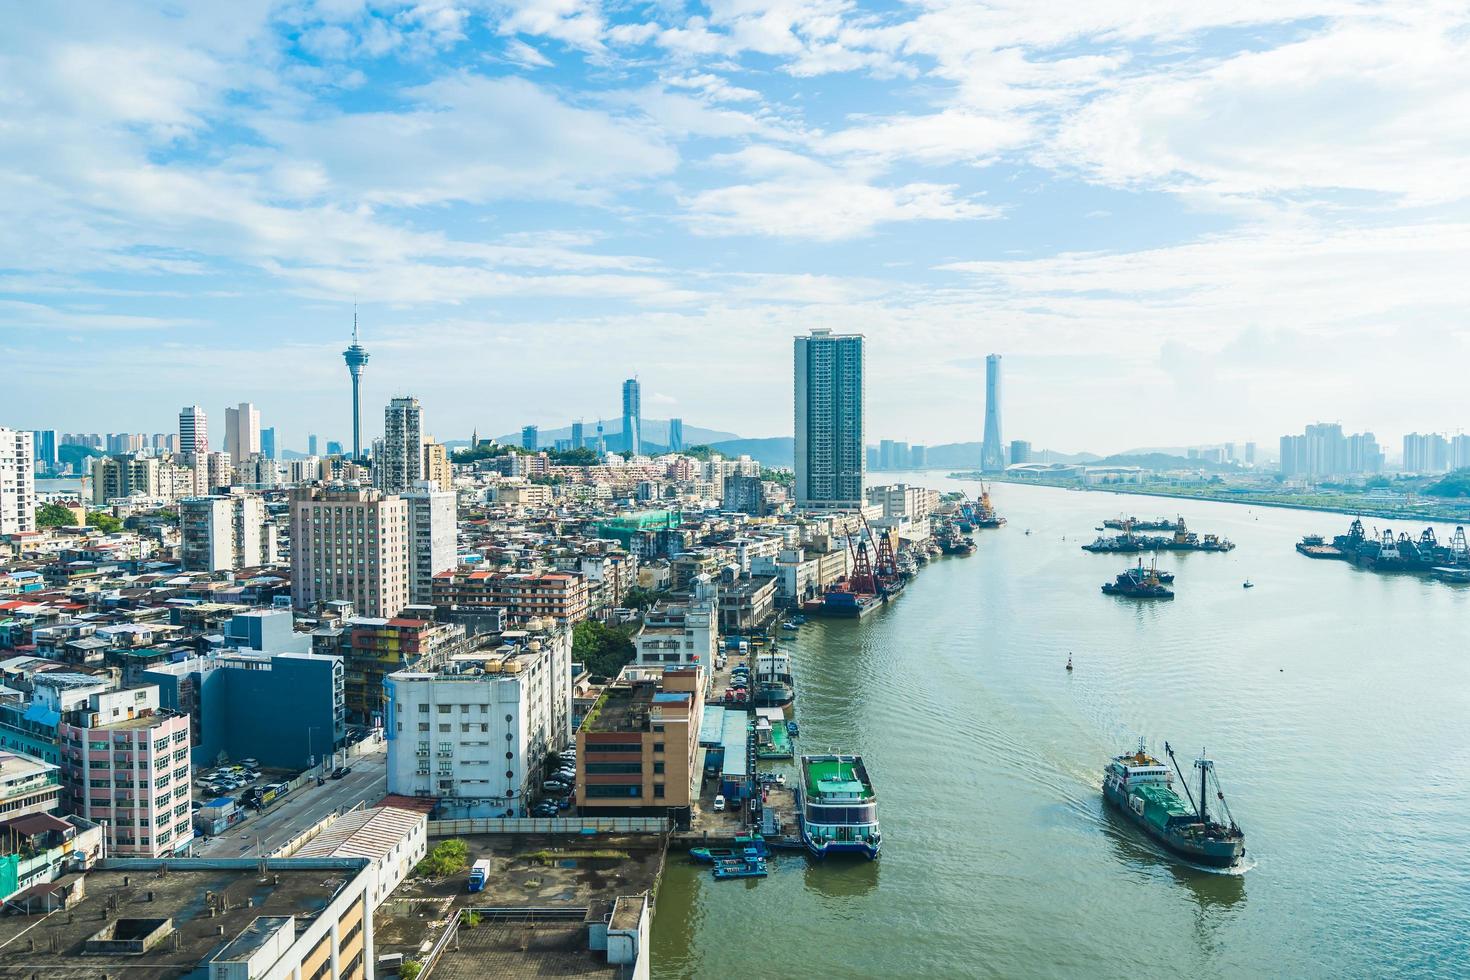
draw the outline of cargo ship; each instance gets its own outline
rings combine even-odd
[[[1155,521],[1142,521],[1135,517],[1105,519],[1102,526],[1107,529],[1130,531],[1165,531],[1172,532],[1183,526],[1183,521],[1182,517],[1174,521],[1165,518],[1161,518]]]
[[[1326,543],[1322,535],[1304,535],[1301,541],[1297,543],[1296,550],[1301,554],[1310,558],[1322,560],[1346,560],[1347,556],[1337,547]]]
[[[835,585],[827,590],[821,597],[804,603],[802,607],[805,612],[818,615],[840,618],[860,618],[881,606],[885,599],[878,594],[853,591],[841,585]]]
[[[1115,806],[1150,837],[1173,853],[1195,863],[1212,867],[1231,868],[1239,864],[1245,855],[1244,835],[1231,816],[1216,777],[1215,794],[1227,823],[1213,818],[1208,802],[1209,782],[1214,773],[1214,763],[1202,757],[1194,762],[1199,775],[1197,800],[1179,772],[1188,803],[1175,792],[1170,768],[1148,754],[1141,741],[1137,752],[1115,757],[1104,771],[1103,793],[1105,800]],[[1179,767],[1167,742],[1165,749],[1176,771]]]
[[[1470,579],[1458,573],[1470,570],[1470,553],[1463,526],[1457,526],[1448,544],[1440,544],[1432,527],[1425,528],[1416,539],[1401,531],[1396,537],[1391,528],[1369,535],[1365,530],[1361,518],[1354,518],[1347,533],[1335,536],[1328,546],[1320,535],[1306,535],[1297,546],[1298,552],[1311,558],[1336,558],[1379,572],[1427,573],[1452,581]]]
[[[1100,536],[1091,543],[1082,545],[1082,549],[1094,553],[1138,553],[1151,551],[1208,552],[1228,552],[1236,547],[1234,543],[1223,537],[1213,534],[1199,535],[1187,530],[1182,517],[1176,523],[1172,536],[1150,535],[1139,535],[1128,529],[1113,537]]]
[[[1165,587],[1158,572],[1153,568],[1145,569],[1141,563],[1136,567],[1130,568],[1117,575],[1114,583],[1103,583],[1102,590],[1103,594],[1137,598],[1172,600],[1175,592]]]
[[[814,857],[823,858],[831,855],[854,854],[873,860],[879,856],[882,840],[877,814],[877,799],[861,756],[846,754],[802,755],[800,762],[801,778],[795,792],[796,806],[802,841]]]
[[[999,516],[992,504],[988,487],[982,484],[978,504],[975,510],[974,519],[974,526],[981,529],[992,529],[1002,527],[1006,522],[1006,518]]]

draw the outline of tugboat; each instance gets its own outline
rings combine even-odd
[[[1117,575],[1113,583],[1105,583],[1101,586],[1103,594],[1137,598],[1171,600],[1175,597],[1175,593],[1163,585],[1156,570],[1152,568],[1144,569],[1141,564]]]
[[[756,656],[754,672],[754,685],[752,689],[752,703],[757,707],[780,707],[791,703],[794,697],[793,681],[789,654],[777,651],[761,653]]]
[[[795,789],[796,807],[803,843],[814,856],[821,858],[834,854],[857,854],[872,860],[879,856],[882,840],[876,809],[876,796],[861,756],[842,754],[802,755],[800,785]]]
[[[1173,853],[1193,862],[1211,867],[1230,868],[1239,864],[1245,854],[1244,835],[1231,816],[1216,777],[1215,794],[1228,824],[1212,818],[1208,804],[1208,783],[1215,764],[1204,757],[1195,761],[1194,766],[1199,773],[1198,800],[1193,796],[1180,771],[1180,777],[1188,802],[1178,796],[1173,787],[1173,775],[1167,766],[1148,755],[1141,740],[1137,752],[1116,757],[1105,769],[1103,791],[1105,800],[1116,806],[1148,835]],[[1177,772],[1179,767],[1172,750],[1166,742],[1165,749]]]

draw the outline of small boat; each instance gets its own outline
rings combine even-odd
[[[691,858],[700,863],[716,863],[723,861],[736,859],[737,856],[733,850],[728,848],[693,847],[689,852]]]
[[[799,735],[799,727],[798,722],[794,720],[786,721],[786,726],[788,735],[794,737]]]
[[[1066,665],[1065,669],[1067,672],[1071,672],[1074,670],[1073,663],[1071,655],[1069,655]]]
[[[1137,752],[1116,756],[1104,771],[1103,797],[1163,847],[1189,861],[1213,867],[1230,868],[1239,865],[1245,854],[1244,835],[1231,815],[1216,777],[1211,795],[1209,783],[1215,775],[1214,762],[1202,757],[1193,764],[1200,774],[1197,797],[1185,779],[1167,742],[1164,748],[1179,777],[1186,797],[1178,797],[1169,767],[1148,754],[1141,743]],[[1219,803],[1215,811],[1211,809],[1211,797]]]
[[[1249,589],[1254,587],[1254,583],[1248,580],[1246,580],[1243,584],[1242,588]]]
[[[791,631],[795,631],[800,628],[794,623],[788,621],[782,623],[782,628]]]
[[[1024,533],[1028,536],[1032,533],[1030,529],[1026,529]]]
[[[766,862],[760,858],[752,860],[735,859],[717,863],[713,871],[713,877],[718,880],[768,877]]]

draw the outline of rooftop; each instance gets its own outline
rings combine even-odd
[[[359,857],[377,859],[389,854],[400,842],[408,838],[425,820],[424,814],[385,806],[352,812],[338,819],[297,851],[295,857]]]
[[[195,972],[202,963],[249,935],[259,917],[295,916],[296,929],[303,930],[364,867],[363,861],[272,862],[268,875],[262,876],[253,860],[241,868],[208,868],[199,866],[213,862],[174,860],[166,863],[166,873],[159,875],[163,862],[135,862],[145,867],[90,871],[85,877],[85,898],[63,915],[14,915],[0,918],[0,975],[26,975],[93,980],[102,975],[180,978]],[[84,944],[105,921],[172,918],[178,948],[172,938],[140,954],[81,953]],[[210,916],[211,895],[220,911]],[[110,914],[106,909],[113,901],[117,905]]]

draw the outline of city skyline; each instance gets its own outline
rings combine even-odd
[[[1011,415],[1038,447],[1110,449],[1251,435],[1264,444],[1299,421],[1325,416],[1392,436],[1454,417],[1454,385],[1421,385],[1422,366],[1466,351],[1458,315],[1470,297],[1458,267],[1470,235],[1463,181],[1464,149],[1431,120],[1454,117],[1466,47],[1466,11],[1341,4],[1094,11],[1086,18],[956,3],[819,11],[764,3],[700,14],[664,7],[546,6],[526,4],[425,10],[400,4],[164,10],[125,3],[29,7],[0,41],[2,76],[28,99],[7,104],[5,200],[16,232],[0,238],[0,335],[21,427],[76,429],[105,414],[127,429],[168,430],[162,420],[209,393],[209,412],[249,399],[278,421],[281,446],[301,446],[300,419],[347,439],[341,351],[355,295],[374,351],[363,399],[381,405],[398,377],[435,377],[439,393],[424,405],[444,433],[600,411],[607,366],[643,377],[643,411],[759,436],[784,433],[786,338],[816,324],[863,332],[885,379],[870,391],[871,416],[934,443],[974,439],[981,351],[1006,351]],[[1113,396],[1121,384],[1169,402],[1171,411],[1140,419]],[[508,359],[495,406],[478,402],[481,365]],[[1336,97],[1369,77],[1375,97]],[[75,356],[90,343],[106,343],[107,359]]]

